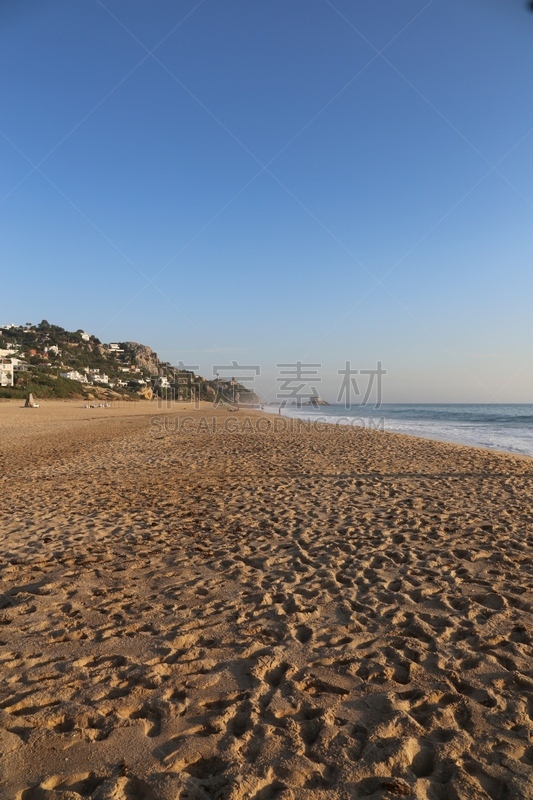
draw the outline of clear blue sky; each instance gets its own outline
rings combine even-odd
[[[275,397],[277,362],[321,362],[321,394],[335,401],[341,368],[348,359],[354,368],[372,368],[379,359],[388,373],[384,385],[385,401],[533,402],[532,314],[533,264],[533,16],[519,0],[186,0],[3,0],[0,10],[0,214],[2,281],[0,323],[47,320],[70,329],[83,328],[105,341],[136,340],[152,346],[166,360],[199,365],[205,375],[225,360],[262,366],[261,390]]]

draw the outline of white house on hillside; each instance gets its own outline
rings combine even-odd
[[[87,383],[87,376],[84,374],[78,372],[78,371],[73,370],[66,372],[61,372],[60,375],[61,377],[77,381],[81,383]]]
[[[12,358],[0,357],[0,385],[3,387],[10,387],[14,386],[14,381],[15,373],[25,371],[27,370],[27,363],[17,358]]]
[[[90,376],[90,380],[94,383],[105,384],[109,384],[109,376],[100,370],[91,369],[89,370]]]
[[[4,358],[0,358],[0,387],[12,387],[14,384],[14,366],[11,359]]]

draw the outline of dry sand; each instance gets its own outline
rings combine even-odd
[[[282,420],[254,413],[182,409],[166,418],[148,402],[86,411],[80,404],[44,402],[35,410],[0,402],[2,493],[0,632],[0,797],[4,800],[264,800],[416,797],[431,800],[508,800],[533,798],[532,460],[377,432],[323,426],[311,431],[265,431]],[[217,417],[214,434],[201,419]]]

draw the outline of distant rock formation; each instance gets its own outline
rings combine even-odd
[[[317,406],[328,406],[331,404],[330,403],[322,399],[317,395],[317,396],[312,398],[304,403],[303,404],[303,405],[316,407]]]
[[[149,371],[152,375],[158,375],[160,370],[160,362],[156,354],[150,347],[134,342],[121,342],[120,346],[124,351],[124,356],[131,358],[132,361],[138,368]]]

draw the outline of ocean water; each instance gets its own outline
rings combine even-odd
[[[284,416],[343,424],[353,424],[430,439],[498,450],[524,455],[533,456],[533,404],[383,404],[380,408],[353,406],[347,410],[343,405],[321,406],[317,409],[305,405],[300,409],[288,406],[281,411]]]

